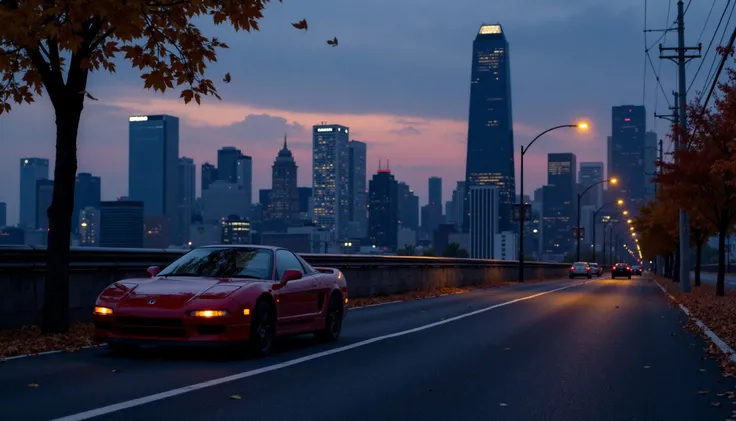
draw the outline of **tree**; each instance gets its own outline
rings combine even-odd
[[[268,0],[0,0],[0,114],[10,112],[13,104],[30,103],[45,91],[54,107],[56,124],[56,149],[53,200],[48,210],[49,222],[48,255],[44,297],[43,330],[49,333],[63,333],[69,329],[68,306],[70,239],[74,184],[77,168],[77,135],[85,99],[96,100],[86,89],[90,73],[101,70],[114,73],[116,69],[115,59],[119,53],[135,67],[145,72],[141,76],[145,88],[162,92],[181,87],[180,97],[188,104],[193,100],[199,105],[203,96],[220,97],[212,80],[205,77],[206,64],[217,61],[217,50],[229,47],[216,38],[205,36],[193,22],[197,19],[209,16],[215,24],[228,24],[237,31],[258,30],[258,24]],[[294,28],[307,31],[306,19],[292,24]],[[222,80],[228,84],[232,79],[228,72]],[[327,44],[337,46],[335,39]]]
[[[719,242],[718,274],[716,288],[716,295],[725,296],[725,239],[736,222],[736,185],[734,181],[736,169],[731,161],[736,153],[734,141],[736,137],[736,73],[731,68],[727,69],[729,77],[727,82],[720,84],[712,109],[703,109],[697,100],[688,107],[689,122],[686,128],[674,128],[677,135],[681,130],[686,144],[674,153],[676,162],[663,164],[662,171],[656,179],[664,186],[668,186],[676,190],[674,197],[679,205],[702,217],[701,222],[718,234]],[[733,52],[720,50],[721,54],[730,54]]]
[[[443,257],[467,258],[470,257],[468,253],[465,249],[461,248],[459,244],[452,242],[447,245],[443,253]]]

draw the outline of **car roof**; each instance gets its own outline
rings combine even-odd
[[[219,248],[223,247],[230,248],[251,248],[271,250],[273,251],[280,250],[289,250],[282,247],[265,245],[245,244],[212,244],[208,245],[202,246],[195,248]]]

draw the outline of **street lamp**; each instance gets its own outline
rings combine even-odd
[[[611,179],[602,180],[592,184],[586,188],[583,192],[577,195],[577,212],[576,235],[576,261],[580,261],[580,228],[581,206],[581,199],[591,188],[604,183],[608,182],[612,184],[617,184],[618,181],[617,178],[609,178]],[[619,199],[620,204],[624,202]]]
[[[524,282],[524,224],[525,220],[524,197],[524,157],[529,148],[534,144],[534,142],[545,134],[554,130],[565,128],[576,128],[580,130],[587,130],[590,125],[586,122],[580,122],[576,124],[568,124],[556,126],[548,129],[542,132],[533,139],[525,148],[524,144],[520,146],[521,153],[520,158],[520,188],[519,211],[519,237],[518,278],[519,282]]]
[[[595,261],[597,257],[596,242],[596,235],[597,217],[598,213],[606,207],[613,204],[621,205],[625,202],[621,199],[617,199],[619,200],[609,202],[603,205],[596,210],[593,214],[593,226],[592,241],[593,255]],[[605,234],[604,236],[604,242],[605,240]],[[605,254],[605,249],[604,252]]]

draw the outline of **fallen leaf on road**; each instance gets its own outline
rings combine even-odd
[[[721,406],[720,402],[712,402],[711,405],[713,407],[719,407]]]
[[[39,385],[36,383],[31,383],[27,385],[29,386],[27,387],[32,388],[37,388]]]
[[[500,406],[504,407],[509,406],[505,403],[500,403]]]
[[[703,395],[709,394],[709,391],[703,390],[701,390],[697,392],[700,394]]]
[[[700,372],[705,372],[706,370],[707,369],[703,369],[701,368],[697,370]]]
[[[726,395],[726,393],[717,393],[718,398],[719,397],[722,397]]]
[[[0,331],[0,358],[22,355],[35,354],[48,351],[57,350],[70,351],[74,352],[86,347],[94,344],[92,337],[94,328],[91,323],[81,323],[70,326],[69,332],[65,334],[43,334],[38,326],[27,326],[17,329]]]
[[[651,367],[647,365],[642,368],[648,369],[651,368]]]
[[[240,395],[236,394],[232,395],[228,398],[235,400],[240,400],[243,398]]]
[[[507,351],[511,349],[512,348],[508,347],[504,349],[507,350]]]
[[[119,372],[119,369],[117,368],[111,370],[113,371],[111,372],[115,373]]]

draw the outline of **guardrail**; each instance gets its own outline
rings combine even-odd
[[[370,296],[382,296],[417,290],[429,290],[446,287],[488,286],[517,280],[518,262],[511,261],[413,256],[354,255],[300,254],[306,261],[315,266],[336,268],[342,270],[348,282],[349,295],[353,297]],[[88,320],[96,296],[108,285],[120,279],[142,277],[149,266],[165,266],[190,250],[182,249],[131,249],[72,247],[70,259],[70,313],[73,320]],[[45,247],[17,246],[0,246],[0,328],[7,328],[39,322],[42,308],[47,252]],[[525,262],[525,278],[530,280],[567,277],[569,265],[564,263]]]

